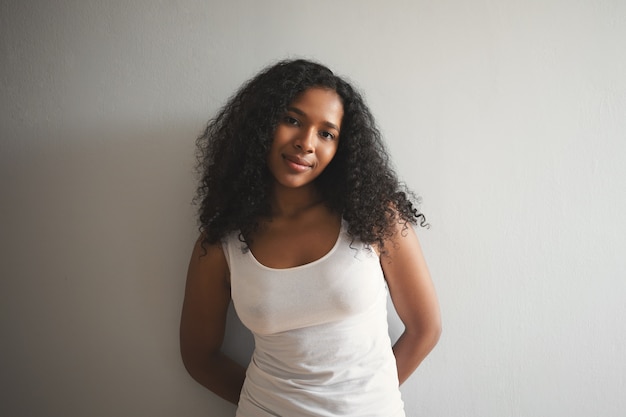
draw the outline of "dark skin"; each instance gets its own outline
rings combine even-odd
[[[273,144],[268,157],[268,166],[275,179],[271,203],[272,213],[270,218],[260,219],[261,227],[252,238],[251,250],[256,259],[264,265],[273,268],[289,268],[309,263],[321,258],[331,250],[338,238],[341,222],[341,215],[328,209],[315,186],[315,179],[334,157],[340,137],[343,108],[337,94],[332,90],[309,89],[293,102],[276,130]],[[205,256],[199,238],[194,247],[189,266],[180,329],[181,352],[185,366],[194,379],[222,398],[237,404],[245,377],[245,369],[221,353],[228,307],[231,301],[229,270],[223,250],[219,244],[207,246]],[[391,238],[385,242],[385,254],[381,256],[380,261],[395,309],[406,328],[393,347],[400,384],[406,380],[436,344],[441,330],[439,307],[433,284],[416,235],[412,228],[398,223]]]
[[[196,381],[226,400],[237,404],[245,376],[245,369],[220,351],[223,342],[227,311],[231,300],[228,267],[223,251],[219,245],[206,246],[206,255],[201,245],[200,238],[195,244],[189,266],[180,329],[180,337],[181,353],[185,367]]]

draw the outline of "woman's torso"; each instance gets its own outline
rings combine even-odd
[[[386,312],[387,290],[377,254],[369,247],[347,235],[346,224],[342,223],[339,235],[330,250],[320,258],[299,266],[279,269],[265,266],[239,241],[237,232],[232,234],[225,240],[223,248],[230,267],[231,293],[235,308],[241,320],[255,335],[255,348],[242,392],[237,414],[241,417],[276,416],[405,416],[398,386],[397,373],[387,329]]]

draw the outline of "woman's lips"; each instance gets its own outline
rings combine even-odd
[[[299,172],[303,172],[311,168],[312,164],[305,159],[299,157],[295,155],[283,155],[283,157],[289,167],[293,170]]]

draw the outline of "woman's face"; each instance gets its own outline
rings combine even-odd
[[[319,88],[310,88],[298,96],[288,107],[280,119],[274,134],[273,142],[268,155],[268,166],[277,183],[287,188],[297,188],[312,184],[328,165],[336,154],[338,145],[343,114],[343,107],[341,99],[334,90]]]

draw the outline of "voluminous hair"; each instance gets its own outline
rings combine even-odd
[[[202,244],[215,244],[233,231],[239,231],[239,239],[250,244],[250,237],[258,230],[261,218],[270,216],[270,200],[273,178],[267,166],[267,155],[273,140],[274,131],[289,105],[304,91],[311,88],[333,89],[341,99],[344,113],[341,125],[341,133],[336,155],[316,180],[316,185],[329,208],[339,213],[348,224],[348,234],[364,243],[378,245],[382,250],[385,240],[393,236],[396,222],[426,225],[425,216],[416,209],[417,199],[398,179],[390,164],[389,157],[373,117],[359,92],[325,66],[306,60],[298,59],[282,61],[270,66],[242,85],[209,123],[197,142],[198,171],[201,177],[194,201],[199,205],[199,228],[202,235]]]

